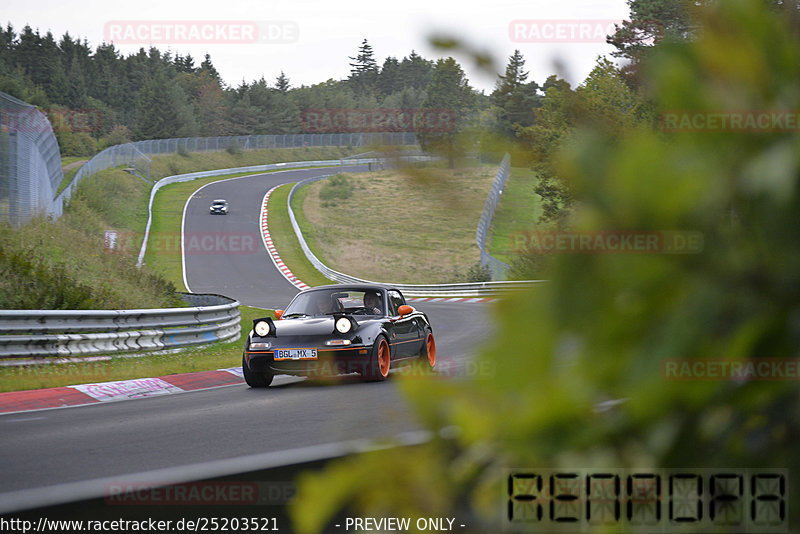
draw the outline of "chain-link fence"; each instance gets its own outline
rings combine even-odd
[[[125,165],[145,179],[150,180],[150,156],[168,154],[224,150],[241,150],[335,146],[355,147],[377,145],[414,146],[417,142],[415,134],[406,132],[393,132],[391,133],[351,133],[264,135],[180,138],[142,141],[113,146],[99,153],[81,167],[69,184],[53,202],[53,213],[60,216],[66,203],[80,180],[107,168]]]
[[[23,224],[36,215],[53,213],[53,199],[63,177],[59,147],[51,126],[46,116],[33,106],[4,93],[0,92],[0,222],[9,222],[16,226]]]
[[[485,244],[494,213],[498,203],[505,183],[510,173],[510,156],[507,152],[502,161],[488,195],[477,227],[476,238],[481,255],[481,265],[488,266],[492,276],[492,280],[504,280],[510,266],[494,257],[489,254],[485,248]]]
[[[59,147],[46,115],[33,106],[0,91],[0,222],[9,222],[17,227],[38,214],[51,215],[57,218],[63,214],[63,208],[80,181],[84,178],[111,167],[122,166],[150,181],[151,156],[157,155],[206,151],[337,146],[355,147],[377,145],[416,146],[417,142],[415,134],[407,132],[303,134],[234,136],[150,140],[113,146],[100,152],[83,165],[59,194],[58,190],[63,180]]]

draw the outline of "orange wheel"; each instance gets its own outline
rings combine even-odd
[[[363,380],[378,381],[387,380],[391,366],[391,356],[389,344],[385,337],[381,336],[374,342],[370,361],[365,370],[361,372]]]
[[[432,333],[428,332],[426,339],[425,352],[429,364],[432,369],[435,365],[436,361],[436,347],[434,338]]]
[[[377,356],[378,370],[380,376],[375,378],[382,380],[388,377],[390,366],[390,351],[389,346],[385,339],[381,338],[379,343]]]

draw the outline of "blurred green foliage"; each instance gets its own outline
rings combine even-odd
[[[495,308],[496,330],[491,343],[477,358],[497,372],[462,380],[408,381],[401,384],[425,425],[433,431],[453,426],[460,430],[453,441],[437,440],[412,452],[394,450],[331,463],[323,472],[303,475],[292,511],[297,532],[316,532],[340,511],[359,516],[475,514],[469,525],[473,531],[495,531],[502,506],[502,467],[580,468],[595,467],[789,468],[789,495],[799,495],[800,390],[793,381],[671,381],[662,376],[662,364],[670,358],[716,358],[741,361],[768,358],[797,358],[800,345],[800,189],[800,138],[796,131],[681,131],[668,134],[648,119],[621,126],[616,120],[596,120],[598,113],[576,115],[573,129],[552,151],[548,163],[556,176],[565,181],[577,202],[567,225],[577,231],[613,230],[624,231],[684,230],[703,232],[705,247],[701,254],[670,255],[578,254],[553,257],[546,268],[549,283],[510,296]],[[726,0],[694,12],[697,33],[690,42],[658,44],[642,65],[642,84],[657,113],[672,111],[775,110],[796,113],[800,106],[800,43],[786,19],[769,10],[761,0]],[[790,524],[800,525],[800,505],[789,502]],[[597,404],[611,400],[623,401],[604,411]]]

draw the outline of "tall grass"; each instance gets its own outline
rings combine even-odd
[[[138,246],[133,230],[144,226],[149,186],[139,178],[113,168],[88,178],[80,183],[62,218],[55,221],[45,218],[38,218],[15,230],[9,225],[0,226],[0,309],[108,309],[169,307],[183,305],[175,296],[175,286],[158,275],[135,267],[135,251]],[[106,230],[116,230],[121,248],[111,252],[105,248],[104,238]]]

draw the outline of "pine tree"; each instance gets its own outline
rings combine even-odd
[[[475,101],[475,96],[461,67],[451,56],[437,61],[433,71],[426,98],[423,104],[423,109],[446,110],[450,111],[455,119],[455,123],[442,131],[433,131],[427,125],[418,131],[418,136],[424,149],[430,149],[445,155],[448,159],[449,167],[454,169],[456,157],[464,152],[465,148],[460,141],[461,135],[467,127],[471,113],[474,109]]]
[[[534,119],[534,109],[542,104],[538,92],[539,88],[535,81],[526,83],[529,73],[524,70],[525,61],[519,50],[515,50],[506,67],[504,75],[499,75],[491,98],[495,115],[497,119],[497,127],[500,133],[507,136],[515,136],[516,126],[530,126]]]
[[[220,81],[220,77],[219,74],[213,65],[211,61],[210,54],[206,53],[203,61],[200,66],[200,71],[207,73],[213,78],[218,81]]]
[[[278,91],[284,94],[289,90],[290,86],[290,82],[287,76],[281,71],[280,75],[276,78],[275,87]]]
[[[431,79],[434,65],[432,61],[426,60],[412,50],[411,54],[405,58],[400,62],[398,76],[399,82],[403,88],[411,87],[418,90],[422,90],[426,89]]]
[[[373,93],[374,92],[378,74],[378,67],[374,55],[373,49],[365,38],[359,48],[358,53],[355,57],[348,57],[354,62],[350,63],[351,71],[348,81],[356,94],[360,96]]]
[[[384,97],[394,92],[403,89],[400,85],[400,63],[395,57],[387,57],[385,60],[378,76],[376,85],[378,90]]]

